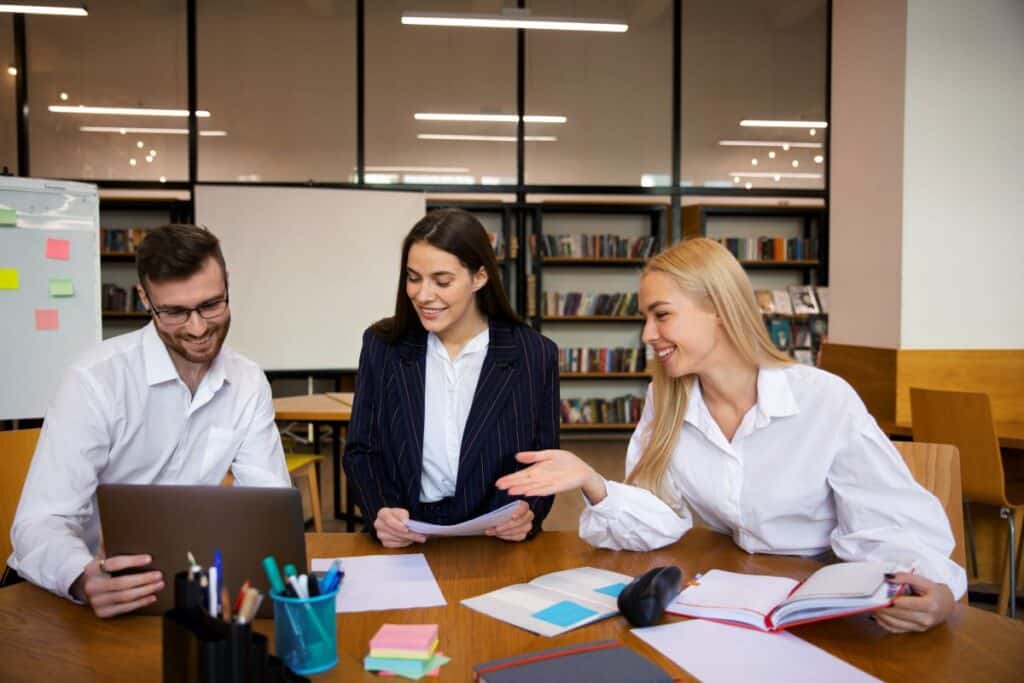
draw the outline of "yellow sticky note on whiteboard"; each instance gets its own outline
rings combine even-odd
[[[9,268],[0,268],[0,290],[15,290],[19,289],[19,272],[17,269]]]

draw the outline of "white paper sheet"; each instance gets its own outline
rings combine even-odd
[[[483,535],[486,530],[503,524],[511,518],[514,510],[518,505],[518,501],[514,501],[502,507],[468,521],[453,525],[445,526],[410,520],[406,522],[407,528],[412,531],[429,536],[466,536]]]
[[[675,663],[705,683],[732,683],[736,681],[785,681],[789,683],[847,683],[880,682],[875,678],[819,648],[787,632],[769,633],[697,619],[665,625],[631,630],[635,635],[649,644]]]
[[[336,612],[340,613],[439,606],[447,604],[433,573],[423,554],[401,554],[346,557],[338,558],[345,573],[336,601]],[[312,572],[326,572],[335,558],[315,558],[312,562]]]

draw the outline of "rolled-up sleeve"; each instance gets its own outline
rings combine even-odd
[[[649,490],[623,483],[606,481],[607,496],[597,505],[587,504],[580,516],[579,533],[581,538],[594,546],[608,549],[642,551],[657,549],[678,541],[693,525],[692,516],[685,502],[680,499],[677,505],[671,506]],[[627,478],[638,462],[646,445],[648,429],[653,419],[653,389],[649,386],[642,416],[631,437],[627,452],[625,473]]]
[[[958,600],[967,590],[966,571],[950,558],[955,542],[946,514],[937,498],[916,482],[899,453],[870,416],[865,414],[856,421],[851,437],[837,454],[828,475],[828,480],[834,495],[837,513],[837,524],[831,535],[831,547],[838,558],[848,561],[877,561],[904,567],[914,567],[916,572],[933,581],[947,585]]]

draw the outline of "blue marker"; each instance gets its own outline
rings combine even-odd
[[[223,561],[222,554],[220,550],[215,549],[214,554],[213,566],[217,569],[218,576],[223,580]]]
[[[341,567],[339,559],[335,559],[330,566],[328,571],[324,577],[320,580],[319,584],[320,594],[326,594],[332,592],[340,581]]]

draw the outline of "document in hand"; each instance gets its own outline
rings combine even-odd
[[[466,536],[483,535],[486,530],[501,525],[510,519],[519,501],[514,501],[502,507],[485,514],[458,524],[445,526],[410,520],[406,522],[407,528],[411,531],[428,536]]]
[[[702,576],[698,584],[685,588],[666,610],[675,614],[743,624],[765,631],[775,631],[801,624],[873,610],[891,604],[893,594],[883,575],[891,569],[882,564],[869,562],[851,562],[824,566],[802,582],[783,577],[742,574],[713,569]]]
[[[592,567],[582,567],[543,575],[525,584],[517,584],[464,600],[462,604],[477,611],[535,633],[546,636],[555,636],[586,624],[617,614],[617,596],[633,577]]]

